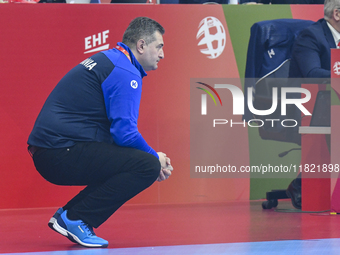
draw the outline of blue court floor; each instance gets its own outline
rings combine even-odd
[[[28,253],[2,253],[2,255],[85,255],[224,255],[228,254],[239,255],[303,255],[336,255],[340,254],[340,238],[334,239],[297,240],[259,242],[241,243],[213,244],[191,245],[167,246],[150,247],[128,248],[106,249],[89,249],[70,251],[32,252]]]
[[[0,210],[0,255],[13,255],[17,254],[34,255],[154,255],[272,255],[340,255],[340,215],[332,215],[328,212],[314,213],[297,211],[291,206],[291,202],[287,200],[279,203],[278,209],[263,210],[261,205],[262,201],[245,201],[222,203],[171,205],[125,205],[118,211],[102,226],[95,231],[97,235],[109,241],[109,248],[99,249],[85,248],[71,242],[63,236],[50,229],[46,224],[57,208],[10,209],[6,210]]]

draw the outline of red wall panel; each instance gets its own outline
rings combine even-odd
[[[78,191],[80,187],[58,187],[47,182],[36,172],[32,161],[26,150],[26,141],[41,107],[50,92],[66,72],[92,54],[84,54],[88,49],[85,45],[94,45],[93,37],[97,39],[96,47],[108,44],[111,49],[120,39],[129,22],[137,16],[146,16],[156,19],[165,27],[165,59],[159,63],[159,69],[150,73],[144,80],[139,125],[139,129],[149,144],[157,150],[165,152],[171,158],[175,170],[172,177],[164,183],[156,183],[133,199],[130,203],[179,203],[242,199],[249,198],[249,180],[225,179],[190,179],[190,78],[205,77],[238,77],[237,67],[224,16],[222,6],[136,5],[86,5],[38,4],[34,5],[18,4],[7,4],[0,7],[0,23],[3,24],[0,35],[1,80],[0,89],[0,115],[1,123],[0,166],[2,174],[0,181],[0,208],[38,207],[61,206]],[[226,30],[226,46],[221,56],[215,59],[209,59],[199,51],[196,35],[200,21],[210,15],[220,19]],[[101,37],[100,44],[98,38],[108,29],[107,38]]]

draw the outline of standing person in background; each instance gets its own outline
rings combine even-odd
[[[164,58],[163,43],[164,28],[157,22],[147,17],[138,17],[130,23],[123,36],[122,43],[118,43],[116,48],[98,53],[78,64],[63,77],[48,97],[36,121],[28,140],[28,149],[33,159],[36,169],[47,181],[59,185],[87,185],[83,190],[55,213],[48,224],[52,229],[73,241],[86,247],[108,247],[108,241],[96,236],[93,230],[102,224],[121,206],[127,201],[150,186],[156,180],[161,181],[167,179],[171,174],[172,169],[169,158],[162,152],[156,153],[154,149],[149,146],[137,129],[137,122],[142,89],[142,78],[147,75],[146,72],[157,69],[159,61]]]

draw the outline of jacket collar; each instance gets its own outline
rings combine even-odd
[[[143,68],[137,60],[132,52],[128,46],[123,43],[120,42],[116,44],[119,46],[120,46],[126,50],[129,54],[131,58],[131,63],[138,69],[140,73],[142,78],[146,76],[147,76],[147,74],[144,70]]]
[[[324,19],[320,19],[319,21],[321,24],[327,41],[331,49],[332,48],[336,48],[336,47],[335,43],[334,38],[327,24],[327,21]]]

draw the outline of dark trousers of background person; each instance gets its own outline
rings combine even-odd
[[[48,181],[54,184],[61,185],[83,185],[88,186],[72,199],[63,207],[70,215],[75,216],[91,226],[96,228],[104,222],[121,206],[127,201],[151,185],[158,178],[161,167],[159,161],[154,155],[135,149],[110,144],[95,142],[82,142],[68,148],[54,149],[40,149],[35,152],[33,156],[33,160],[36,168],[41,175]]]

